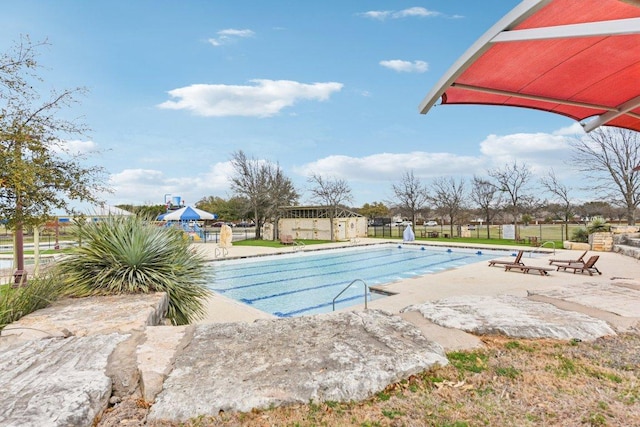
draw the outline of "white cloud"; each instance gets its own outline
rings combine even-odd
[[[209,38],[208,42],[214,46],[220,46],[234,41],[240,38],[247,38],[252,37],[256,34],[252,30],[246,29],[238,30],[240,29],[225,29],[217,32],[218,38]]]
[[[412,7],[393,13],[393,17],[395,18],[414,17],[412,16],[422,17],[437,16],[441,14],[435,11],[431,11],[425,8],[421,7]]]
[[[110,183],[113,193],[105,197],[109,199],[111,204],[163,204],[166,195],[179,196],[188,204],[193,205],[203,197],[211,195],[218,195],[226,198],[230,187],[230,178],[233,173],[233,168],[230,162],[220,162],[212,165],[206,173],[194,176],[167,177],[163,171],[151,169],[127,169],[110,176]]]
[[[409,17],[423,17],[440,16],[441,14],[440,12],[432,11],[422,7],[413,7],[405,9],[398,11],[369,11],[358,14],[368,18],[379,20],[384,20],[388,18],[399,19]]]
[[[489,135],[469,154],[417,151],[402,153],[383,152],[360,157],[341,155],[330,155],[285,170],[304,195],[307,177],[312,173],[346,180],[354,190],[354,195],[357,199],[356,205],[391,197],[391,185],[398,182],[404,171],[413,170],[415,175],[428,184],[435,178],[445,176],[470,180],[474,175],[487,176],[487,170],[503,167],[515,161],[531,168],[535,180],[545,175],[553,167],[557,176],[570,186],[577,187],[575,173],[567,163],[571,153],[569,145],[571,137],[560,135],[565,132],[561,129],[553,133],[542,133],[502,135]],[[111,184],[115,192],[105,198],[113,205],[122,203],[141,204],[162,204],[166,194],[180,196],[188,204],[194,204],[202,198],[211,195],[227,198],[231,196],[231,177],[234,171],[230,161],[222,161],[211,165],[206,172],[190,175],[188,171],[170,171],[179,175],[170,177],[165,172],[154,169],[128,169],[112,175]]]
[[[197,115],[211,117],[244,116],[249,117],[269,117],[277,114],[284,108],[289,107],[301,100],[313,100],[324,101],[328,99],[332,93],[340,91],[344,85],[334,82],[306,84],[287,80],[276,80],[256,79],[251,81],[254,85],[250,86],[230,85],[216,84],[218,85],[197,84],[172,90],[168,92],[171,97],[178,99],[166,101],[158,105],[159,108],[178,110],[189,110]]]
[[[98,151],[98,145],[93,141],[68,140],[66,141],[58,141],[57,146],[52,147],[54,151],[60,153],[68,153],[73,155],[84,154],[90,153]]]
[[[583,126],[578,122],[573,122],[571,125],[557,130],[553,132],[554,135],[569,136],[574,137],[578,137],[586,135]]]
[[[422,73],[428,71],[428,63],[424,61],[417,60],[413,62],[401,60],[383,60],[378,63],[382,66],[394,70],[398,72],[413,72]]]
[[[428,179],[446,175],[455,175],[482,171],[486,160],[480,157],[466,156],[460,156],[449,153],[433,153],[417,151],[406,153],[380,153],[362,157],[354,157],[339,155],[329,156],[295,168],[294,171],[300,175],[307,176],[312,173],[340,178],[349,181],[367,181],[372,182],[397,180],[405,170],[413,170],[416,175]]]
[[[482,154],[491,160],[492,168],[498,168],[515,161],[521,164],[525,164],[530,167],[534,174],[541,176],[546,174],[552,167],[559,177],[571,175],[571,168],[567,165],[571,155],[569,142],[570,138],[562,135],[543,133],[528,134],[519,133],[504,136],[490,135],[480,144],[480,150]]]
[[[368,18],[380,20],[384,20],[392,14],[392,12],[390,11],[369,11],[367,12],[361,13],[360,15]]]

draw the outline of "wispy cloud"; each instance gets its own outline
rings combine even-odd
[[[423,73],[428,71],[428,63],[424,61],[417,60],[413,62],[401,60],[383,60],[378,63],[382,66],[394,70],[398,72],[408,72]]]
[[[307,100],[325,101],[335,92],[339,92],[344,84],[333,82],[307,84],[288,80],[275,80],[257,79],[249,81],[255,85],[229,85],[217,84],[213,85],[203,84],[196,84],[185,87],[174,89],[168,92],[171,97],[178,100],[168,100],[158,105],[158,108],[178,110],[189,110],[197,115],[211,117],[244,116],[249,117],[269,117],[277,114],[283,109],[291,106],[300,101]]]
[[[412,7],[393,13],[392,16],[394,18],[417,17],[424,17],[437,16],[442,15],[438,12],[429,10],[425,8],[421,7]]]
[[[59,141],[53,148],[53,150],[59,153],[66,153],[72,155],[80,155],[99,151],[98,145],[93,141],[69,140]]]
[[[439,16],[443,15],[440,12],[429,10],[423,7],[413,7],[397,11],[369,11],[361,13],[358,15],[368,18],[378,20],[386,20],[387,18],[394,19],[398,19],[410,17],[430,17]]]
[[[217,32],[217,38],[209,38],[208,41],[211,45],[216,46],[220,46],[234,41],[241,38],[249,38],[254,36],[255,34],[252,30],[246,29],[225,29]]]

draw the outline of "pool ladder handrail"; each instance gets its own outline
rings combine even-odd
[[[335,302],[337,298],[356,282],[361,282],[364,286],[364,292],[365,310],[369,309],[368,308],[367,301],[367,294],[368,286],[364,280],[360,279],[355,279],[346,286],[339,294],[335,296],[332,303],[333,305],[333,311],[335,311]]]
[[[215,258],[218,258],[219,256],[226,257],[228,254],[228,249],[226,248],[217,247],[215,250],[214,255]]]
[[[545,245],[550,243],[552,248],[553,248],[553,254],[557,253],[556,252],[555,242],[553,241],[546,241],[542,243],[538,248],[531,251],[531,254],[539,252],[538,249],[542,249]],[[540,253],[542,253],[541,251]]]
[[[293,241],[293,245],[292,247],[293,252],[296,252],[305,248],[305,244],[302,242]]]

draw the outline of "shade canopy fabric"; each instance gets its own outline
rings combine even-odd
[[[581,122],[586,132],[605,125],[640,131],[640,0],[525,0],[494,25],[456,62],[422,101],[418,110],[425,115],[440,98],[442,104],[474,104],[525,107],[561,114]]]
[[[187,221],[206,220],[210,220],[217,219],[217,215],[190,206],[186,206],[177,210],[160,215],[158,217],[159,220],[170,221]]]

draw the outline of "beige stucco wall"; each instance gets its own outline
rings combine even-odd
[[[331,240],[330,227],[330,220],[325,218],[321,219],[317,218],[283,218],[278,221],[279,236],[290,235],[295,239],[324,240]],[[355,217],[351,218],[334,218],[334,232],[335,240],[348,240],[354,238],[367,236],[367,221],[365,217]]]

